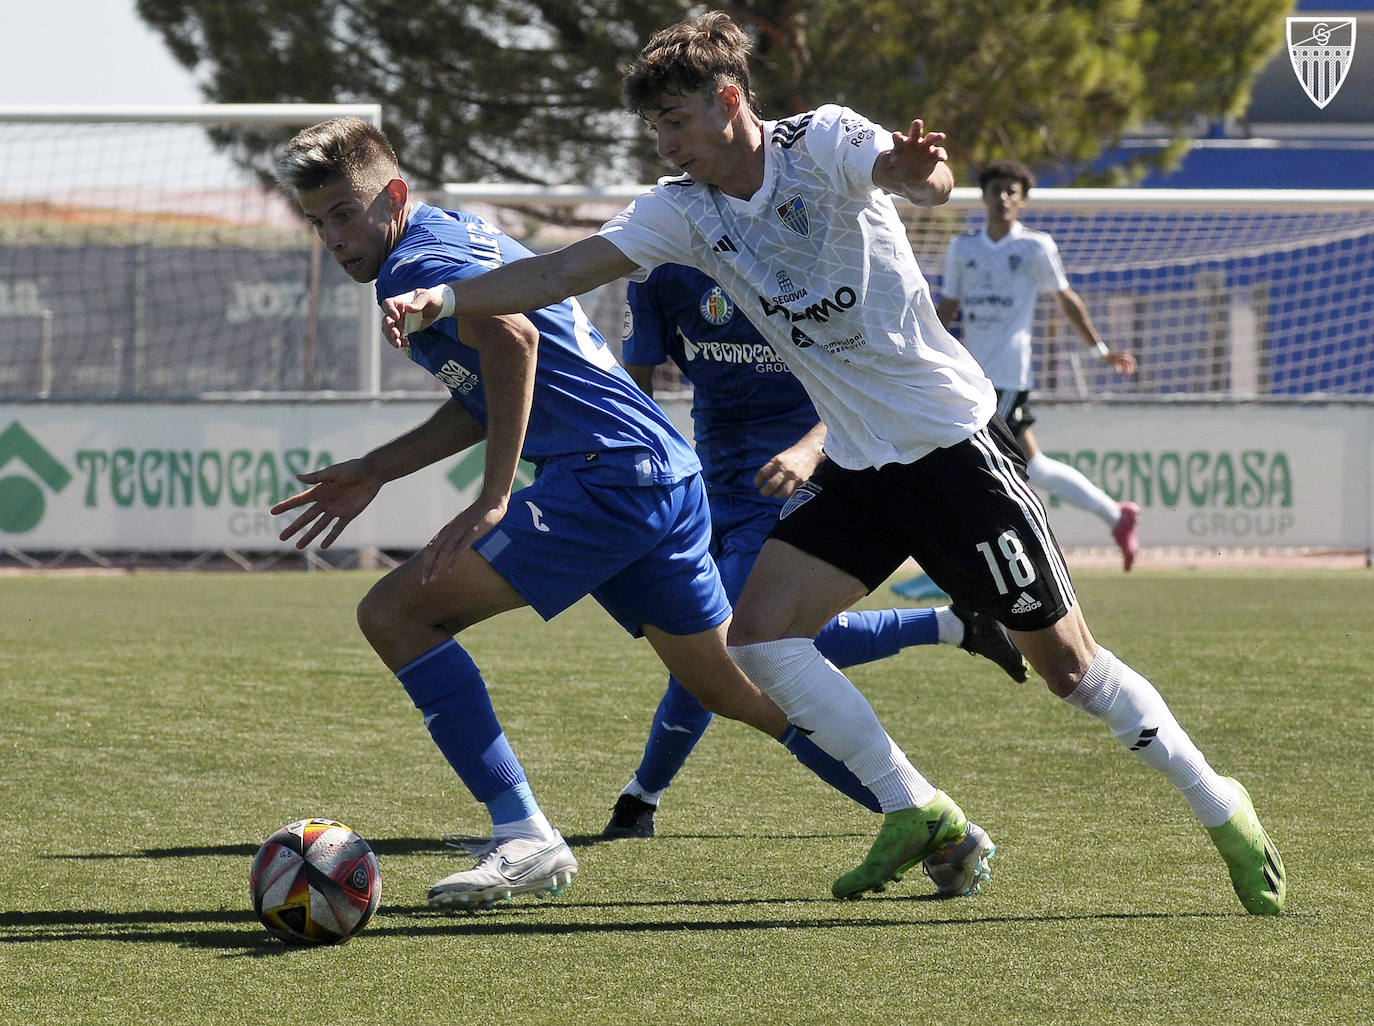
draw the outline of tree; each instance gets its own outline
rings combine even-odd
[[[743,0],[715,5],[732,13],[757,39],[754,85],[767,117],[783,116],[831,100],[845,102],[892,129],[905,129],[915,115],[949,134],[951,155],[962,182],[987,159],[1011,155],[1067,179],[1125,182],[1145,170],[1145,163],[1093,172],[1091,163],[1133,127],[1157,124],[1174,143],[1149,164],[1176,160],[1199,125],[1242,112],[1254,76],[1279,44],[1291,0],[966,0],[958,5],[923,0]],[[619,72],[653,31],[702,7],[678,0],[137,0],[138,11],[164,38],[175,58],[202,75],[207,98],[219,102],[380,102],[389,134],[408,172],[422,185],[458,180],[603,184],[662,173],[642,132],[620,106]],[[220,137],[245,161],[262,168],[279,135],[237,129]]]

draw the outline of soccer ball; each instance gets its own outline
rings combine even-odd
[[[375,854],[364,839],[348,827],[331,819],[313,818],[295,821],[276,831],[259,849],[250,868],[250,891],[255,912],[269,932],[286,942],[311,945],[342,943],[361,930],[372,919],[381,898],[381,875]]]

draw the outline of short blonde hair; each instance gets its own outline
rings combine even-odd
[[[323,122],[302,130],[286,146],[276,162],[275,174],[279,184],[294,195],[345,180],[361,190],[379,192],[400,174],[398,160],[387,138],[376,125],[357,117],[347,116]]]

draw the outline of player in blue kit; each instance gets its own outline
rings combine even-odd
[[[729,598],[736,598],[785,500],[821,461],[825,430],[806,392],[774,350],[719,285],[696,268],[665,263],[643,281],[629,283],[622,359],[632,378],[652,396],[654,367],[671,360],[693,385],[692,413],[696,450],[703,466],[713,525],[713,553]],[[948,608],[849,611],[824,626],[816,647],[837,666],[844,667],[886,657],[907,646],[950,643],[993,660],[1018,682],[1026,679],[1025,663],[1001,626],[983,614]],[[662,794],[704,733],[713,717],[672,677],[653,718],[641,765],[618,799],[603,837],[653,837],[655,811]],[[931,872],[942,892],[948,884],[960,895],[977,889],[978,880],[945,880]],[[972,825],[970,847],[994,850],[984,831]]]
[[[309,487],[272,507],[273,515],[303,508],[280,535],[328,547],[387,483],[486,440],[481,493],[418,553],[377,582],[358,606],[358,622],[368,641],[410,695],[438,748],[492,819],[492,839],[475,853],[474,867],[442,878],[428,892],[432,906],[478,908],[523,893],[557,893],[570,884],[579,863],[539,806],[494,713],[483,676],[453,635],[500,612],[528,605],[547,620],[590,593],[631,635],[643,634],[669,669],[707,708],[747,723],[780,740],[812,771],[873,810],[878,800],[839,762],[816,746],[738,669],[724,646],[731,609],[709,553],[710,525],[698,458],[657,407],[627,376],[574,299],[523,314],[446,318],[410,335],[406,353],[445,385],[452,396],[424,424],[362,456],[299,477]],[[276,171],[335,260],[357,282],[375,281],[378,297],[479,274],[530,254],[481,218],[413,201],[385,135],[364,120],[342,117],[303,130],[286,146]],[[521,457],[538,468],[535,483],[511,495]]]

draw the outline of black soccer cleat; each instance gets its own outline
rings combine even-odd
[[[649,838],[654,836],[654,816],[657,806],[630,794],[620,794],[613,809],[611,818],[601,834],[604,839]]]
[[[963,622],[965,628],[964,637],[959,647],[971,654],[980,655],[996,663],[1016,682],[1021,683],[1027,681],[1027,667],[1024,659],[1001,624],[986,614],[969,609],[952,606],[953,613]]]

